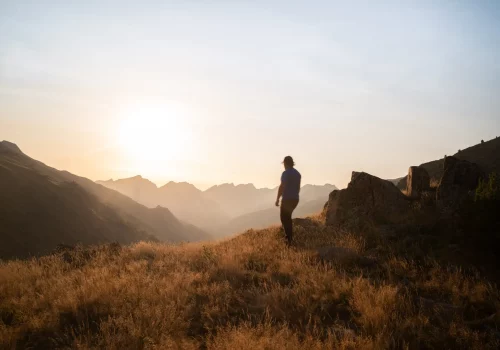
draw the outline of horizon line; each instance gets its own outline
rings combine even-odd
[[[204,190],[199,188],[196,184],[186,181],[175,181],[171,180],[160,186],[155,182],[151,180],[140,175],[136,175],[129,177],[123,178],[119,178],[115,180],[111,178],[107,180],[96,180],[93,182],[97,183],[112,182],[116,182],[122,180],[128,180],[136,178],[140,178],[150,182],[157,187],[157,189],[162,188],[171,183],[178,184],[187,184],[192,186],[199,190],[199,191],[204,192],[212,188],[221,186],[225,185],[229,185],[235,187],[252,185],[256,190],[275,190],[279,185],[272,187],[258,187],[254,185],[256,184],[250,183],[242,183],[236,184],[233,182],[226,182],[212,185],[208,187]],[[322,187],[327,186],[332,186],[338,189],[338,186],[330,183],[318,184],[307,183],[303,185],[302,184],[301,188],[308,186],[318,186]]]

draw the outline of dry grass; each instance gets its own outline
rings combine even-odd
[[[126,247],[105,246],[30,260],[0,263],[0,348],[78,348],[139,349],[346,349],[497,348],[500,344],[498,332],[499,293],[496,287],[475,273],[443,265],[432,259],[416,260],[412,258],[413,251],[403,244],[393,244],[388,240],[330,230],[315,220],[296,227],[296,247],[289,249],[284,246],[279,228],[251,231],[220,243],[172,245],[141,243]],[[350,252],[349,259],[333,259],[329,262],[318,258],[317,248],[335,246]]]

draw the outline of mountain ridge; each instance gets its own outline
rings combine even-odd
[[[80,196],[96,207],[101,208],[101,204],[113,211],[116,215],[112,214],[114,222],[122,221],[133,227],[135,231],[146,233],[139,238],[155,237],[159,240],[172,242],[206,240],[211,238],[207,233],[191,225],[179,221],[166,207],[158,207],[152,210],[136,202],[127,196],[98,184],[86,178],[75,175],[67,171],[60,171],[30,157],[22,152],[20,148],[12,142],[2,141],[0,145],[0,167],[3,183],[15,184],[20,181],[25,183],[19,183],[17,188],[21,189],[26,186],[30,186],[30,182],[39,184],[32,193],[54,193],[49,199],[53,197],[62,196],[63,200],[69,203],[73,200],[69,194],[63,195],[59,189],[72,183],[78,186],[88,197]],[[9,198],[6,197],[6,189],[0,195],[4,203],[11,200],[21,206],[28,205],[28,197],[16,202],[15,193],[11,192]],[[4,206],[2,213],[5,219],[12,210]],[[22,215],[21,209],[18,215]],[[52,192],[48,191],[51,187]],[[14,176],[18,175],[19,179]]]
[[[120,178],[115,180],[111,178],[107,180],[96,180],[95,182],[99,184],[103,184],[121,182],[125,182],[133,180],[138,180],[136,181],[144,180],[149,183],[153,184],[156,188],[160,189],[167,186],[176,185],[188,185],[192,187],[201,192],[205,192],[213,190],[219,188],[252,188],[259,191],[260,190],[268,191],[271,190],[277,190],[278,186],[272,187],[258,187],[252,183],[246,183],[236,184],[232,182],[230,183],[222,183],[213,185],[203,190],[199,188],[194,184],[187,181],[170,181],[162,185],[159,185],[152,181],[146,178],[141,175],[135,175],[135,176],[124,178]],[[301,189],[309,187],[335,187],[333,188],[338,189],[336,186],[330,183],[323,184],[308,184],[302,185]]]
[[[487,141],[481,141],[481,143],[471,146],[457,152],[453,156],[461,160],[465,160],[479,165],[486,173],[496,172],[500,174],[500,138],[497,137]],[[419,165],[419,167],[425,168],[431,177],[431,181],[438,182],[444,172],[444,158],[426,162]],[[407,176],[403,176],[397,184],[397,187],[402,190],[405,190],[407,185]]]
[[[97,183],[116,190],[145,205],[152,208],[159,204],[167,207],[179,218],[200,227],[217,236],[230,234],[231,227],[239,229],[246,229],[252,226],[248,220],[246,225],[230,225],[232,220],[245,222],[245,218],[253,218],[260,227],[262,222],[273,224],[280,214],[274,214],[274,220],[270,220],[269,211],[275,212],[274,204],[277,188],[258,188],[252,183],[242,184],[226,183],[215,185],[204,191],[200,190],[193,184],[186,182],[177,182],[171,181],[160,187],[139,175],[134,177],[116,180],[97,181]],[[301,187],[301,203],[298,209],[298,213],[304,203],[321,199],[314,206],[319,213],[328,198],[329,193],[338,188],[332,184],[318,185],[307,184]],[[315,214],[309,211],[304,214]],[[264,216],[259,218],[259,213]]]

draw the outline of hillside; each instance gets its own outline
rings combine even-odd
[[[57,182],[28,168],[8,157],[0,149],[0,259],[20,258],[49,253],[59,244],[93,244],[109,242],[131,243],[143,240],[150,240],[155,238],[127,223],[123,219],[117,212],[102,203],[75,183],[63,182]]]
[[[25,239],[23,235],[31,237],[29,241],[40,241],[41,251],[44,251],[61,237],[57,243],[69,243],[77,241],[84,243],[97,243],[102,240],[91,240],[92,236],[106,237],[105,241],[114,238],[120,242],[130,242],[151,237],[161,240],[175,242],[208,239],[208,235],[196,227],[180,222],[168,209],[159,207],[150,209],[117,192],[96,184],[91,180],[49,167],[25,155],[15,144],[4,141],[0,143],[0,161],[3,191],[0,192],[0,199],[2,204],[1,221],[17,223],[26,228],[26,232],[11,227],[5,235],[16,238],[8,241],[17,247],[23,246]],[[39,226],[50,228],[54,239],[46,239],[45,231],[37,230]],[[123,229],[124,224],[130,227],[124,231],[122,238],[115,232],[117,228]],[[59,215],[69,208],[73,208],[64,216]],[[3,246],[8,252],[11,246]],[[25,214],[28,207],[30,215]],[[58,232],[64,235],[59,237]],[[32,248],[26,251],[32,252]]]
[[[33,260],[0,264],[0,348],[78,348],[136,349],[159,348],[214,349],[496,349],[500,344],[497,328],[500,324],[498,299],[500,295],[496,286],[477,272],[444,262],[429,247],[429,235],[414,235],[396,240],[379,233],[360,235],[328,227],[319,222],[304,220],[296,223],[296,247],[287,250],[277,228],[249,232],[222,243],[172,245],[141,243],[124,248],[103,246],[83,251],[76,250],[69,255],[55,255]]]
[[[459,151],[453,155],[456,158],[478,164],[486,173],[495,172],[500,173],[500,138],[496,138]],[[441,159],[432,161],[421,164],[420,166],[426,169],[434,183],[437,183],[443,174],[444,157]],[[406,189],[407,179],[405,175],[397,184],[398,188],[402,189]]]

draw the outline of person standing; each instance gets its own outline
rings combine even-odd
[[[299,202],[299,195],[301,183],[301,174],[294,168],[295,164],[291,156],[286,156],[283,162],[285,170],[282,174],[281,179],[281,183],[279,187],[275,205],[280,206],[279,202],[281,197],[280,217],[285,233],[288,245],[292,244],[293,234],[293,229],[292,214]]]

